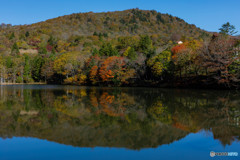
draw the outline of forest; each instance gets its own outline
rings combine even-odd
[[[1,84],[10,83],[41,83],[64,84],[105,86],[147,86],[170,87],[207,87],[238,88],[240,85],[240,57],[239,53],[240,49],[240,39],[236,34],[235,27],[228,22],[222,25],[219,33],[213,33],[202,30],[194,25],[190,25],[180,18],[167,14],[163,14],[153,11],[134,9],[123,11],[100,13],[79,13],[60,17],[35,24],[14,26],[7,24],[0,25],[0,80]]]

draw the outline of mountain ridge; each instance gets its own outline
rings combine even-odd
[[[154,10],[127,9],[123,11],[103,12],[99,12],[95,13],[93,12],[75,13],[68,15],[61,16],[43,21],[35,23],[28,25],[15,25],[7,29],[11,31],[13,30],[28,31],[33,32],[37,30],[38,31],[48,35],[52,34],[57,36],[61,39],[62,38],[66,39],[70,37],[65,35],[78,35],[89,36],[96,32],[103,32],[107,33],[112,37],[120,36],[124,35],[155,34],[162,34],[163,37],[169,37],[174,34],[178,34],[182,36],[197,38],[203,34],[209,33],[208,32],[195,26],[194,24],[190,24],[182,19],[172,15],[168,14],[163,14]]]

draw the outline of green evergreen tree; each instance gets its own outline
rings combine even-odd
[[[55,42],[56,42],[52,35],[51,35],[49,39],[48,40],[48,44],[52,46],[55,46]]]
[[[39,55],[40,54],[46,55],[47,54],[47,50],[46,47],[40,47],[39,51]]]
[[[102,56],[115,56],[119,55],[119,54],[116,48],[111,45],[111,43],[104,43],[101,47],[99,51],[99,55]]]
[[[13,64],[12,57],[8,56],[6,59],[6,67],[8,68],[12,68]]]
[[[132,60],[135,60],[137,56],[137,54],[134,48],[132,46],[128,53],[128,58]]]
[[[29,37],[30,35],[31,34],[27,31],[25,34],[25,37]]]
[[[93,36],[98,36],[97,32],[95,31],[93,34]]]
[[[23,75],[24,81],[25,82],[27,83],[32,81],[31,78],[31,73],[30,60],[28,55],[25,55],[24,71]]]
[[[15,38],[15,33],[13,31],[9,37],[9,40],[11,40]]]
[[[98,55],[99,53],[97,49],[95,47],[92,52],[93,57],[94,55]]]
[[[103,33],[103,36],[106,38],[108,38],[108,34],[107,33]]]
[[[51,53],[53,54],[51,55],[55,55],[56,54],[56,50],[57,49],[53,48]]]
[[[228,21],[227,23],[223,24],[221,28],[219,29],[221,34],[228,35],[235,35],[237,32],[235,26],[231,25]]]
[[[15,42],[12,47],[11,53],[13,54],[11,55],[15,55],[20,53],[19,50],[19,48],[16,42]]]
[[[145,36],[141,36],[138,47],[140,51],[144,52],[145,53],[146,53],[153,48],[152,42],[151,38],[147,35]]]
[[[102,41],[103,41],[103,35],[104,34],[100,33],[99,33],[98,37],[99,35],[99,40]]]
[[[31,74],[32,72],[32,77],[35,81],[39,82],[41,79],[41,68],[44,62],[44,59],[40,56],[35,56],[33,60],[32,67],[32,69]]]

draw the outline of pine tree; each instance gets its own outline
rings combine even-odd
[[[33,65],[32,68],[32,77],[34,80],[39,82],[41,78],[41,68],[44,62],[43,58],[41,56],[37,56],[35,57],[34,57],[32,65]]]
[[[29,37],[30,35],[31,34],[27,31],[25,34],[25,37]]]
[[[31,70],[29,56],[27,55],[25,55],[25,60],[24,69],[23,78],[24,76],[24,81],[28,83],[29,82],[31,81]]]
[[[9,38],[9,40],[11,40],[15,38],[15,34],[16,33],[12,32]]]
[[[237,33],[235,26],[231,25],[228,21],[227,23],[223,24],[221,28],[219,29],[221,34],[228,35],[233,35]]]
[[[98,36],[97,32],[95,31],[93,34],[93,36]]]
[[[95,47],[92,52],[93,57],[94,55],[98,55],[99,53],[97,49]]]

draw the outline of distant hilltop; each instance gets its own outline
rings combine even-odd
[[[57,36],[60,38],[66,39],[73,35],[87,35],[85,36],[93,35],[94,32],[99,33],[106,33],[110,36],[114,37],[119,36],[146,34],[161,34],[164,38],[173,36],[178,37],[182,36],[191,37],[195,38],[207,33],[206,31],[202,30],[194,25],[186,23],[185,21],[177,17],[167,14],[163,14],[158,12],[154,10],[150,10],[130,9],[130,10],[110,12],[96,13],[91,12],[85,13],[77,13],[69,15],[63,16],[45,21],[29,25],[14,26],[2,24],[0,29],[7,29],[7,32],[13,32],[11,31],[20,32],[35,32],[50,35]]]

